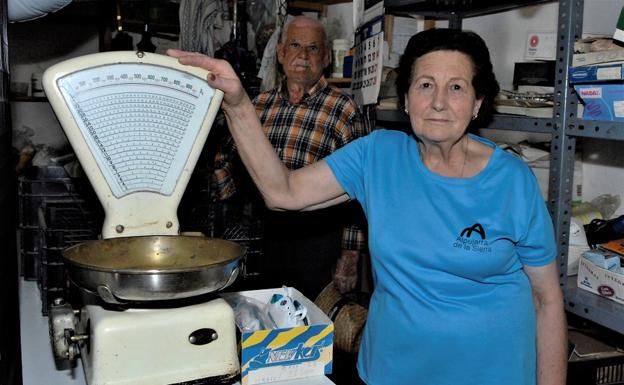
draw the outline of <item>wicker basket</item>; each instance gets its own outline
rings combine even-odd
[[[334,323],[334,344],[335,348],[349,353],[358,353],[363,329],[365,323],[368,311],[366,307],[362,305],[362,293],[342,295],[338,292],[332,282],[324,288],[316,299],[315,304],[326,314],[331,318]]]

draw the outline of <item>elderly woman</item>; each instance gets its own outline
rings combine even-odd
[[[253,107],[229,64],[203,56],[177,51],[169,52],[184,64],[199,66],[211,71],[208,82],[226,93],[223,108],[242,158],[269,207],[278,210],[310,210],[357,198],[365,211],[369,226],[369,242],[375,285],[358,360],[359,374],[366,384],[504,385],[564,385],[566,360],[566,326],[556,261],[556,252],[552,224],[535,179],[529,168],[520,160],[496,147],[492,142],[468,133],[470,125],[488,120],[498,88],[485,42],[474,33],[436,28],[419,33],[411,39],[401,60],[397,83],[414,135],[381,129],[350,143],[324,160],[290,172],[281,163],[262,132]]]

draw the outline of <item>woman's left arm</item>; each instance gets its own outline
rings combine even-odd
[[[556,260],[547,265],[538,267],[523,266],[531,282],[536,311],[537,327],[537,385],[565,385],[566,381],[567,361],[567,324],[564,309],[563,295],[559,285],[559,275]]]

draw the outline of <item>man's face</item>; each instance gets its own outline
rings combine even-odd
[[[304,23],[292,23],[288,29],[285,38],[277,47],[277,58],[283,69],[288,80],[305,84],[310,86],[317,82],[321,75],[323,70],[329,63],[330,59],[329,50],[325,46],[323,32],[315,25],[308,25]]]

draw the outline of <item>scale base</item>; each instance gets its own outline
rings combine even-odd
[[[107,310],[97,305],[87,305],[82,309],[80,327],[82,334],[86,334],[90,337],[79,344],[87,385],[164,385],[182,383],[195,380],[213,378],[225,383],[239,373],[239,366],[234,315],[230,306],[222,299],[218,298],[204,303],[181,307],[161,309],[128,309],[124,311]]]

